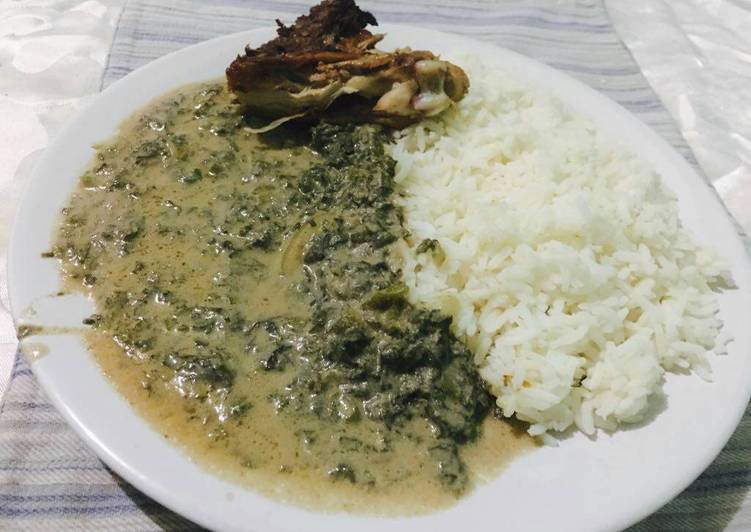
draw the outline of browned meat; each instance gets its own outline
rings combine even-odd
[[[247,108],[250,114],[281,122],[286,118],[325,116],[350,120],[376,122],[395,127],[402,127],[428,116],[438,114],[463,97],[470,85],[467,76],[459,67],[439,59],[430,52],[401,49],[389,54],[375,49],[375,44],[384,37],[364,29],[367,24],[378,25],[373,15],[360,9],[352,0],[325,0],[306,15],[299,17],[291,27],[279,23],[278,37],[254,49],[246,46],[245,55],[236,57],[226,71],[229,88]]]

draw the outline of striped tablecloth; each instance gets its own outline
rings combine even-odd
[[[198,528],[157,504],[114,475],[87,449],[43,396],[26,362],[19,357],[0,415],[0,530],[184,530]],[[573,75],[623,105],[666,138],[690,163],[696,166],[692,153],[629,54],[613,30],[601,1],[591,0],[423,1],[359,2],[375,13],[380,21],[412,24],[463,34],[513,49]],[[287,22],[306,10],[310,3],[292,0],[130,0],[123,9],[102,81],[102,88],[153,59],[181,47],[232,32],[272,25],[277,17]],[[674,501],[632,529],[637,531],[694,530],[751,530],[751,502],[747,495],[751,480],[751,412],[747,412],[737,432],[711,467]]]

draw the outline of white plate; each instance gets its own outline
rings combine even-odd
[[[441,53],[468,47],[487,64],[516,72],[519,77],[556,95],[652,164],[679,198],[682,219],[701,241],[714,245],[730,264],[739,289],[724,293],[720,298],[725,329],[734,336],[729,356],[712,359],[715,383],[706,383],[696,377],[669,376],[667,380],[668,408],[649,424],[592,441],[578,434],[555,448],[544,448],[517,459],[494,481],[478,489],[448,510],[416,518],[365,518],[342,514],[318,514],[276,502],[208,474],[143,422],[109,384],[76,334],[28,337],[28,342],[45,342],[51,353],[31,363],[33,370],[51,401],[102,460],[136,487],[173,510],[207,527],[225,530],[337,531],[474,530],[484,528],[514,530],[606,530],[624,528],[656,510],[688,485],[713,460],[733,432],[747,404],[751,390],[751,269],[744,249],[714,192],[662,138],[612,101],[560,72],[507,50],[451,35],[402,26],[385,26],[384,48],[408,45]],[[50,298],[60,288],[56,262],[39,256],[49,248],[59,211],[94,152],[91,146],[112,136],[120,120],[155,97],[182,84],[217,77],[247,42],[258,44],[273,36],[271,29],[231,35],[192,46],[152,62],[109,87],[50,145],[24,195],[10,247],[9,281],[12,310],[17,324],[76,325],[93,310],[83,297]]]

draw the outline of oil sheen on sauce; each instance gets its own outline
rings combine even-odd
[[[155,101],[124,123],[116,137],[101,147],[64,211],[52,253],[60,260],[68,289],[85,291],[96,301],[97,313],[85,322],[93,327],[85,335],[95,359],[118,390],[153,427],[210,471],[278,499],[320,510],[394,515],[422,513],[455,503],[459,495],[436,476],[435,425],[416,415],[384,429],[384,423],[361,416],[343,396],[339,423],[323,415],[280,414],[280,390],[288,390],[300,363],[307,362],[306,337],[298,333],[313,316],[308,304],[316,270],[302,257],[314,234],[327,227],[347,225],[347,211],[337,215],[293,207],[296,177],[321,159],[304,140],[279,135],[262,138],[248,130],[220,82],[184,87]],[[487,414],[479,427],[479,437],[459,446],[458,454],[472,484],[491,477],[512,457],[535,445],[523,430]],[[362,255],[362,289],[375,293],[368,268],[377,268],[376,258],[387,255],[387,246],[376,255]],[[341,253],[365,253],[358,246]],[[306,398],[311,411],[319,404]],[[394,272],[379,273],[389,281]]]

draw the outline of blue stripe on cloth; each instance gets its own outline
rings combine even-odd
[[[0,530],[27,529],[188,530],[196,527],[155,503],[122,481],[100,463],[65,424],[61,416],[49,407],[27,364],[19,357],[0,417]],[[469,36],[503,46],[539,60],[568,73],[619,102],[662,135],[695,167],[693,154],[612,27],[600,0],[508,0],[501,2],[466,0],[382,0],[360,2],[383,22],[410,23]],[[149,61],[182,47],[223,34],[273,25],[276,18],[289,22],[313,3],[296,0],[131,0],[123,8],[101,84],[106,86]],[[672,503],[633,528],[637,532],[672,530],[721,530],[738,510],[751,482],[749,470],[751,439],[751,413],[747,412],[740,426],[722,454],[699,479]]]

